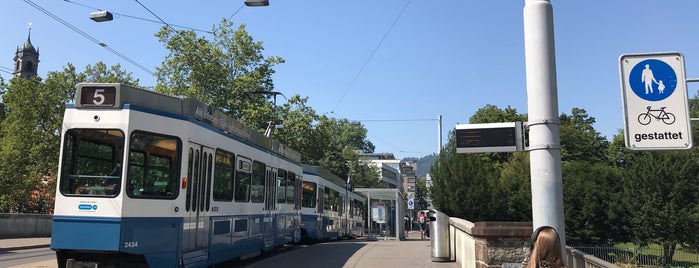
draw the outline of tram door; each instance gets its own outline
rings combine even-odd
[[[324,221],[325,207],[325,198],[326,200],[325,191],[325,187],[323,186],[318,185],[318,189],[317,194],[318,192],[317,201],[317,222],[316,231],[318,238],[324,238],[325,236],[325,225]]]
[[[275,212],[276,208],[277,192],[277,186],[276,182],[277,176],[277,169],[269,167],[266,168],[265,187],[265,200],[264,198],[265,206],[265,217],[264,222],[265,234],[264,241],[265,247],[271,247],[274,243],[275,238],[276,234],[276,223],[275,218],[276,214]]]
[[[214,149],[190,142],[188,147],[186,201],[185,209],[186,213],[183,228],[183,251],[186,252],[204,249],[208,247],[209,239],[209,218],[210,210],[211,190]]]

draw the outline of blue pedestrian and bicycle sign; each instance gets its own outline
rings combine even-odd
[[[692,147],[691,131],[687,95],[684,61],[682,54],[673,52],[665,53],[639,54],[627,54],[620,57],[621,86],[624,110],[624,129],[627,148],[634,150],[661,150],[688,149]]]

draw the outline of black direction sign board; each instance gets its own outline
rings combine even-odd
[[[506,123],[470,124],[463,124],[457,125],[455,131],[456,137],[457,153],[473,153],[496,152],[511,152],[523,150],[522,141],[522,130],[520,122],[508,122]]]

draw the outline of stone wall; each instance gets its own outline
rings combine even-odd
[[[516,266],[521,263],[529,254],[528,242],[532,232],[532,222],[474,222],[469,234],[473,237],[475,244],[475,250],[476,268],[497,268],[505,266],[510,267]]]
[[[0,213],[0,239],[13,238],[47,237],[51,237],[52,221],[52,215],[40,214],[26,214],[4,213]]]

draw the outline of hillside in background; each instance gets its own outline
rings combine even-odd
[[[437,155],[435,154],[431,154],[433,155],[428,155],[421,158],[405,158],[401,161],[416,161],[417,163],[417,169],[416,174],[417,178],[424,177],[429,173],[430,169],[436,160],[437,159]]]

